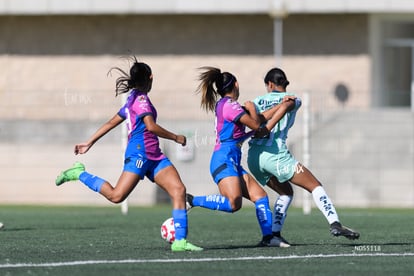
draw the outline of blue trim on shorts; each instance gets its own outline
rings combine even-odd
[[[215,151],[211,159],[210,166],[210,172],[216,184],[217,184],[224,178],[234,176],[242,177],[244,175],[249,173],[241,166],[241,148],[236,144],[222,144],[219,150]]]
[[[145,176],[154,183],[154,176],[163,169],[169,166],[173,165],[170,160],[166,157],[160,160],[151,160],[143,156],[131,156],[125,158],[123,171],[130,172],[139,175],[142,180]]]

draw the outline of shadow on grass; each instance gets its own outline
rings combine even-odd
[[[386,245],[393,246],[402,246],[406,245],[407,246],[414,245],[414,243],[406,242],[383,243],[380,242],[370,243],[366,242],[368,243],[305,243],[291,243],[291,246],[338,246],[338,245],[346,247],[365,246],[382,246],[380,245],[388,246]]]
[[[36,228],[32,227],[18,228],[8,228],[10,227],[1,229],[1,232],[9,232],[28,231],[32,231],[45,230],[45,228]],[[59,228],[52,228],[54,230],[94,230],[99,229],[96,227],[64,227]],[[49,229],[47,230],[51,230],[51,228],[47,228]]]
[[[202,247],[205,249],[212,250],[231,250],[244,249],[261,248],[261,246],[253,245],[225,245],[221,246],[206,246]]]
[[[356,246],[391,246],[407,246],[414,245],[414,243],[406,242],[398,242],[386,243],[377,242],[373,243],[365,243],[347,244],[343,244],[343,246],[355,247]]]

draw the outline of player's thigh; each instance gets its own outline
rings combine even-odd
[[[219,181],[218,186],[220,194],[226,197],[231,201],[233,201],[237,199],[242,197],[242,193],[240,181],[240,177],[238,176],[230,176],[223,178]]]
[[[140,176],[137,174],[132,172],[124,171],[121,175],[115,187],[113,188],[111,192],[113,198],[117,198],[116,197],[124,199],[129,195],[136,186],[140,180]],[[107,186],[102,186],[105,187],[109,187]]]
[[[309,170],[304,166],[299,163],[295,172],[293,176],[290,180],[292,183],[305,189],[310,192],[312,192],[316,187],[321,185],[321,184],[316,177],[312,174],[310,170]]]
[[[250,172],[257,182],[263,186],[265,186],[269,180],[271,174],[267,172],[262,169],[260,160],[256,155],[252,154],[249,152],[247,164]]]
[[[158,172],[154,177],[154,179],[155,183],[168,193],[171,197],[181,197],[185,198],[186,189],[177,170],[176,169],[173,165],[170,165],[165,167],[158,171]]]
[[[293,189],[291,184],[287,181],[282,183],[278,181],[278,180],[276,177],[272,176],[267,183],[267,186],[276,192],[280,195],[286,195],[293,196]]]

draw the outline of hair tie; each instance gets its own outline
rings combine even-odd
[[[223,86],[221,90],[222,91],[223,91],[233,83],[235,79],[233,75],[230,75],[230,77],[229,81],[225,84],[223,84]]]

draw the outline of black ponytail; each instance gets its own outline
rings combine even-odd
[[[214,111],[216,102],[219,95],[222,97],[227,93],[233,90],[236,82],[235,76],[228,72],[224,72],[222,73],[220,69],[213,67],[203,67],[198,68],[205,71],[200,74],[199,79],[201,82],[197,89],[197,92],[202,94],[201,105],[206,111]]]
[[[143,92],[149,92],[152,87],[152,71],[149,65],[142,62],[139,62],[135,56],[130,57],[133,64],[129,70],[129,74],[120,68],[116,67],[111,68],[108,73],[109,75],[113,69],[117,71],[122,75],[116,79],[116,84],[115,93],[117,97],[120,94],[126,93],[135,88]]]

